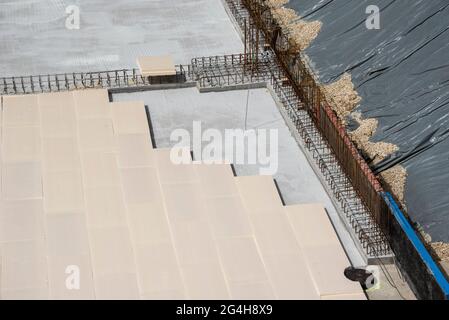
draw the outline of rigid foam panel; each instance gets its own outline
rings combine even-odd
[[[207,221],[203,220],[199,220],[191,222],[181,222],[174,220],[170,220],[170,224],[173,235],[174,243],[180,265],[183,266],[189,264],[218,262],[217,249]]]
[[[42,200],[20,200],[18,201],[5,201],[0,204],[0,243],[20,241],[27,241],[43,239],[45,234],[43,206]]]
[[[3,126],[39,126],[40,120],[38,103],[38,99],[37,95],[21,95],[15,96],[3,96]]]
[[[81,90],[73,91],[73,98],[74,98],[77,115],[79,119],[92,118],[106,118],[110,117],[111,112],[109,104],[109,97],[107,89],[89,89],[87,90]]]
[[[247,213],[246,213],[241,200],[239,196],[230,196],[226,197],[217,197],[205,199],[206,210],[209,221],[215,237],[227,237],[248,236],[253,234],[253,232]]]
[[[174,149],[155,149],[154,154],[159,177],[161,184],[176,183],[197,181],[198,179],[195,168],[191,165],[191,161],[190,152],[185,148],[181,149],[188,154],[188,162],[185,164],[177,164],[172,161],[170,153]]]
[[[124,135],[117,135],[118,163],[120,168],[143,167],[148,166],[155,167],[154,158],[151,140],[149,134],[128,134]]]
[[[92,272],[92,268],[89,254],[84,254],[80,255],[62,255],[48,257],[48,274],[50,297],[51,299],[74,300],[95,299],[94,284]],[[79,276],[79,288],[71,287],[77,284],[73,282],[73,277]],[[73,269],[75,267],[78,269]]]
[[[136,257],[136,261],[138,273],[139,285],[142,295],[148,295],[157,296],[162,295],[166,292],[178,292],[178,294],[184,295],[184,287],[176,257],[173,245],[169,242],[160,242],[162,243],[148,244],[139,244],[134,246]]]
[[[84,214],[78,213],[64,213],[62,214],[46,214],[45,218],[46,222],[48,255],[51,257],[56,256],[75,255],[84,255],[89,254],[90,250],[88,238],[86,218]]]
[[[131,235],[134,244],[150,244],[161,243],[171,241],[169,226],[167,218],[161,198],[153,202],[138,204],[127,204],[128,221]]]
[[[323,206],[318,204],[312,204],[308,205],[300,205],[285,207],[297,238],[302,247],[309,269],[320,295],[354,294],[362,292],[360,285],[347,279],[344,275],[344,269],[351,265],[341,245]],[[328,270],[331,267],[333,271]]]
[[[139,291],[136,274],[134,273],[118,273],[116,274],[103,274],[95,277],[95,288],[96,298],[100,300],[137,300],[140,298]]]
[[[159,76],[172,75],[176,75],[176,71],[174,63],[172,57],[166,55],[164,56],[144,56],[138,57],[137,62],[142,76],[146,77],[151,76]]]
[[[126,203],[131,204],[138,204],[155,202],[161,199],[161,193],[157,175],[156,169],[148,167],[142,167],[140,168],[131,168],[121,169],[120,171]]]
[[[44,170],[49,171],[61,171],[80,170],[81,166],[80,161],[80,155],[77,141],[75,137],[53,137],[49,138],[43,138],[43,164]]]
[[[120,186],[104,186],[100,187],[84,187],[85,197],[85,203],[87,219],[87,223],[89,227],[112,227],[125,225],[127,220],[125,203],[123,197],[123,193]]]
[[[0,296],[2,300],[48,300],[49,296],[48,288],[43,287],[41,288],[34,288],[12,289],[0,289]]]
[[[72,92],[59,92],[57,93],[38,94],[41,119],[42,137],[73,137],[77,135],[76,116],[74,100]]]
[[[266,255],[263,260],[273,287],[275,294],[278,299],[293,300],[315,300],[321,298],[315,287],[312,279],[307,267],[304,257],[299,254],[295,255],[291,254],[274,254],[272,255]]]
[[[183,265],[182,267],[182,271],[188,299],[219,300],[229,299],[230,297],[226,284],[226,281],[220,265],[218,262],[209,262],[207,263],[202,263]]]
[[[16,162],[39,161],[41,158],[41,142],[40,127],[35,127],[27,126],[25,127],[3,127],[2,140],[2,158],[4,162]]]
[[[2,290],[6,290],[15,291],[16,297],[21,298],[21,295],[28,296],[31,292],[29,291],[40,292],[44,295],[48,296],[47,276],[47,265],[45,244],[43,240],[29,241],[10,242],[1,244],[1,273],[0,277]]]
[[[249,216],[252,224],[258,245],[263,255],[282,254],[300,255],[302,251],[296,239],[295,235],[286,215],[282,208],[278,208],[277,210],[271,213],[258,214]]]
[[[42,185],[42,177],[41,162],[18,162],[16,163],[11,163],[3,164],[2,187],[3,198],[6,200],[42,199],[43,194]]]
[[[47,213],[82,212],[84,211],[84,193],[83,189],[82,176],[80,171],[74,170],[72,171],[46,172],[43,179],[44,195],[44,202],[45,210]]]
[[[282,206],[282,202],[274,182],[271,176],[253,176],[249,177],[237,177],[235,178],[238,189],[244,204],[247,210],[250,214],[254,214],[266,212],[270,213]]]
[[[275,300],[276,298],[274,294],[273,290],[269,282],[265,281],[266,282],[260,282],[238,283],[232,283],[229,285],[231,294],[231,298],[234,300]]]
[[[239,237],[237,238],[226,238],[218,239],[217,243],[221,261],[227,279],[230,284],[241,283],[265,282],[269,280],[261,257],[259,254],[254,237]]]
[[[125,225],[120,227],[100,228],[89,228],[89,237],[90,241],[92,262],[95,281],[98,276],[106,274],[122,274],[124,273],[135,274],[136,271],[135,260],[128,229]]]
[[[114,130],[115,133],[120,135],[127,134],[147,134],[149,137],[149,128],[144,102],[137,102],[134,101],[130,102],[115,102],[110,104],[112,111],[112,115]]]
[[[205,207],[201,197],[201,191],[199,183],[193,182],[191,183],[167,184],[163,184],[162,188],[164,196],[165,207],[168,215],[171,221],[184,222],[199,221],[205,214]]]
[[[78,122],[79,146],[82,151],[93,151],[112,152],[116,151],[116,147],[113,127],[111,119],[107,118],[90,118],[86,119],[80,119]]]
[[[226,164],[195,164],[196,171],[201,183],[203,191],[203,195],[206,197],[214,197],[227,196],[238,195],[238,191],[236,186],[234,177],[232,169],[230,165]]]
[[[231,294],[231,298],[234,300],[274,300],[275,296],[272,288],[269,282],[265,281],[266,282],[260,282],[238,283],[232,283],[229,285]]]
[[[81,157],[83,180],[84,186],[90,188],[92,187],[117,186],[121,185],[120,176],[116,154],[112,153],[107,153],[100,151],[90,151],[88,152],[82,152]]]

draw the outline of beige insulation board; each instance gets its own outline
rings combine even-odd
[[[38,126],[40,122],[39,110],[38,105],[38,95],[20,95],[18,96],[7,96],[3,97],[3,114],[2,119],[4,127],[13,126]]]
[[[201,198],[205,206],[207,214],[207,220],[213,234],[230,295],[231,299],[243,299],[251,296],[255,299],[271,299],[275,298],[262,260],[257,248],[256,241],[247,212],[244,207],[238,190],[232,168],[229,164],[206,165],[197,162],[194,166],[201,185]]]
[[[238,177],[236,178],[238,189],[247,210],[252,214],[273,212],[282,206],[282,202],[274,182],[271,176],[259,176],[257,177]]]
[[[99,118],[110,118],[111,110],[109,104],[109,100],[108,91],[105,89],[90,89],[84,90],[73,91],[73,95],[76,112],[78,119]]]
[[[0,234],[1,273],[0,292],[2,299],[95,299],[228,299],[320,299],[364,299],[360,288],[349,285],[340,275],[348,262],[324,210],[318,206],[296,206],[284,208],[272,177],[234,177],[231,165],[207,165],[191,161],[189,150],[184,150],[188,156],[187,164],[175,165],[172,161],[170,149],[153,149],[143,102],[110,103],[106,90],[85,90],[74,92],[7,98],[1,116],[1,167]],[[79,266],[81,286],[79,290],[69,290],[65,284],[71,266]]]
[[[73,98],[73,92],[59,92],[57,93],[44,93],[38,95],[41,120],[41,133],[43,138],[51,138],[76,137],[77,133],[75,101]]]
[[[148,134],[120,134],[116,136],[116,146],[118,154],[118,163],[121,168],[144,167],[154,167],[154,154],[152,150],[152,143],[150,138]]]
[[[293,230],[283,210],[283,205],[272,177],[268,176],[256,176],[252,177],[240,177],[236,178],[238,188],[249,216],[257,240],[258,248],[277,299],[319,299],[319,295],[315,288],[311,275],[308,271],[306,262],[301,249],[294,235]]]
[[[151,76],[159,76],[176,75],[175,65],[171,56],[142,56],[137,59],[137,63],[140,70],[142,76],[146,77]]]
[[[324,208],[321,204],[309,204],[307,205],[299,205],[284,207],[287,213],[297,239],[301,247],[311,275],[317,289],[321,297],[327,296],[346,295],[359,295],[363,294],[361,287],[358,283],[350,281],[343,275],[343,270],[348,267],[350,263],[343,249]]]
[[[194,164],[173,164],[169,149],[155,150],[156,165],[166,211],[173,239],[174,246],[185,287],[186,297],[192,299],[225,299],[229,297],[226,280],[221,267],[219,256],[212,231],[208,222],[207,213],[202,197],[202,186]]]
[[[115,134],[144,134],[149,135],[150,131],[149,130],[148,122],[146,114],[144,102],[114,102],[110,104],[110,108],[112,111],[112,118],[114,129]]]
[[[42,166],[42,158],[40,124],[40,120],[37,96],[33,95],[26,96],[4,96],[1,120],[1,158],[0,239],[0,297],[4,299],[13,299],[25,297],[31,299],[48,298],[49,293],[46,254],[45,229],[45,222],[43,209]]]

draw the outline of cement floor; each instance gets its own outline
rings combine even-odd
[[[378,289],[373,289],[366,292],[367,295],[370,300],[417,300],[414,294],[411,290],[407,283],[402,277],[395,265],[389,264],[379,269],[380,280]]]
[[[66,72],[110,70],[136,67],[136,57],[140,55],[153,55],[172,54],[176,64],[188,64],[193,57],[237,53],[244,51],[242,43],[228,17],[220,0],[132,0],[109,0],[32,0],[16,1],[0,1],[0,77],[60,73]],[[80,28],[72,30],[66,28],[66,7],[74,4],[80,8]]]

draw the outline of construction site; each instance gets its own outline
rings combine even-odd
[[[89,0],[0,1],[0,178],[0,300],[138,300],[447,300],[449,296],[449,190],[447,181],[449,81],[449,36],[447,20],[449,5],[446,0],[375,1],[361,0]]]

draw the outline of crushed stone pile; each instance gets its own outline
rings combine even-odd
[[[271,8],[278,8],[282,7],[290,1],[288,0],[266,0],[266,4]]]
[[[317,36],[321,30],[322,24],[320,21],[303,21],[300,16],[298,16],[295,10],[283,7],[289,0],[270,0],[266,2],[270,9],[273,17],[286,34],[289,36],[290,52],[294,53],[306,49]]]
[[[318,35],[321,29],[322,25],[321,21],[313,21],[309,22],[302,20],[298,21],[298,22],[291,24],[288,30],[289,34],[290,48],[291,51],[298,52],[306,49],[311,43]]]
[[[357,129],[349,133],[350,138],[355,144],[359,150],[361,150],[371,159],[373,163],[377,163],[383,160],[388,156],[395,152],[399,149],[396,145],[385,142],[372,142],[370,140],[378,128],[378,119],[362,119],[361,113],[355,112],[350,115],[354,120],[358,122],[359,126]],[[406,208],[404,198],[405,186],[407,174],[406,169],[400,165],[397,165],[381,173],[381,176],[386,183],[390,186],[391,190],[396,196],[404,208]]]
[[[332,108],[337,115],[341,122],[345,125],[347,124],[347,118],[351,112],[355,109],[358,104],[360,103],[361,99],[354,87],[351,77],[350,73],[344,73],[340,78],[340,79],[330,84],[323,86],[323,90],[326,97]]]
[[[449,262],[449,243],[439,242],[434,242],[436,243],[432,243],[431,245],[435,252],[438,256],[440,260],[440,261]]]
[[[282,8],[277,8],[271,9],[271,10],[273,17],[277,22],[281,28],[286,29],[296,20],[298,19],[298,16],[294,10],[289,8],[281,7]]]
[[[374,142],[370,141],[371,137],[373,136],[376,131],[378,127],[378,120],[373,118],[369,119],[362,119],[360,113],[354,111],[351,115],[354,120],[358,122],[359,126],[355,131],[349,132],[349,136],[359,149],[364,151],[369,158],[374,162],[372,163],[377,163],[383,160],[388,156],[397,151],[398,151],[398,147],[393,144],[385,142]]]
[[[390,187],[392,193],[396,195],[397,198],[400,202],[403,207],[406,208],[406,205],[404,199],[406,179],[407,179],[407,172],[404,167],[400,165],[396,165],[396,166],[384,171],[380,174],[384,180]]]

